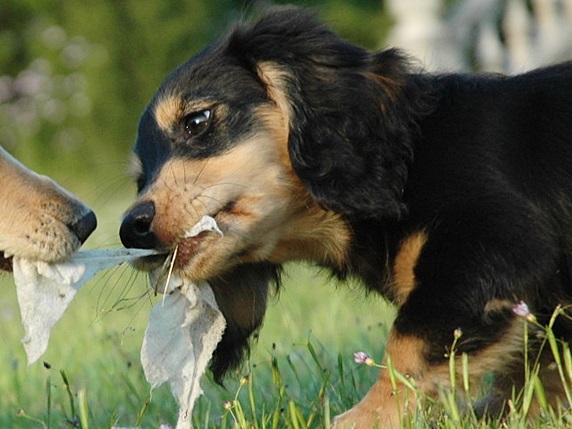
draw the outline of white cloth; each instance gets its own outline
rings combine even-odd
[[[191,419],[193,407],[196,400],[203,392],[199,382],[215,350],[222,337],[226,324],[225,320],[217,305],[211,288],[207,282],[193,283],[184,281],[172,275],[167,286],[156,289],[167,290],[168,294],[163,301],[156,304],[151,311],[141,351],[141,362],[147,379],[153,388],[167,382],[180,407],[176,429],[187,429],[191,427]]]
[[[163,300],[155,305],[151,310],[141,352],[141,362],[147,379],[153,388],[167,381],[180,407],[176,429],[187,429],[191,427],[192,412],[195,401],[203,393],[199,382],[225,330],[226,322],[218,307],[210,285],[206,282],[192,283],[159,270],[150,274],[151,283],[157,290],[166,294]],[[52,328],[66,310],[77,290],[99,271],[140,257],[156,254],[154,250],[136,249],[114,249],[77,252],[69,261],[56,264],[13,258],[13,269],[21,315],[26,335],[22,341],[30,364],[36,361],[46,350]],[[204,231],[224,235],[212,217],[205,216],[185,234],[185,238],[195,237]]]
[[[153,388],[168,382],[179,405],[179,411],[176,429],[188,429],[192,427],[191,418],[195,401],[203,392],[199,382],[222,336],[227,323],[220,312],[210,285],[205,280],[196,284],[179,278],[167,272],[159,270],[150,274],[150,283],[155,290],[165,294],[163,300],[155,305],[151,311],[141,351],[141,362],[147,379]],[[186,238],[198,236],[201,232],[214,232],[223,236],[214,218],[206,215],[185,234]]]
[[[79,289],[99,271],[104,270],[139,257],[155,254],[156,251],[141,249],[114,249],[110,250],[95,250],[78,252],[68,261],[52,264],[40,261],[34,261],[13,257],[13,273],[15,281],[22,322],[25,330],[25,336],[22,341],[26,352],[29,364],[35,362],[45,351],[48,345],[52,327],[61,317]]]

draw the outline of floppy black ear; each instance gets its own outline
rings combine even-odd
[[[315,18],[312,12],[295,8],[273,10],[251,27],[238,27],[228,39],[228,52],[236,56],[245,66],[253,69],[263,84],[267,86],[269,97],[284,109],[289,122],[289,150],[293,168],[318,202],[323,206],[355,218],[397,218],[406,210],[401,196],[407,179],[408,163],[413,158],[412,137],[416,127],[416,118],[426,110],[423,96],[416,79],[408,75],[408,62],[396,49],[374,54],[348,43],[337,36]]]

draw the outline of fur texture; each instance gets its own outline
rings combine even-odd
[[[74,196],[47,177],[39,175],[29,170],[0,147],[0,175],[2,179],[2,192],[0,208],[0,271],[11,271],[11,256],[53,262],[65,259],[78,249],[96,227],[96,218],[93,212]]]
[[[141,118],[135,152],[139,197],[126,214],[119,234],[127,247],[152,247],[171,252],[178,247],[175,270],[189,280],[209,279],[229,325],[211,366],[217,378],[238,364],[249,337],[262,323],[269,286],[278,282],[282,262],[309,259],[341,278],[358,277],[366,288],[384,295],[399,307],[387,349],[397,370],[411,377],[424,392],[433,397],[448,380],[447,352],[457,328],[463,329],[457,352],[470,354],[472,378],[477,382],[487,371],[497,374],[494,392],[482,402],[482,410],[498,412],[514,387],[522,386],[523,322],[511,310],[523,299],[542,323],[547,321],[556,306],[571,304],[572,218],[572,66],[571,62],[511,77],[492,75],[430,75],[415,68],[400,50],[370,52],[340,39],[308,11],[290,8],[273,10],[253,25],[243,24],[175,70],[163,84]],[[340,425],[395,427],[413,402],[394,392],[384,371],[362,402],[335,421]],[[184,233],[205,214],[215,217],[225,236],[208,233],[190,239]],[[559,317],[556,331],[564,341],[572,339],[569,318]],[[563,399],[562,390],[552,382],[548,400],[554,405]],[[156,258],[139,261],[140,269],[154,269],[162,262]],[[541,376],[548,382],[553,379],[547,355]],[[532,335],[531,350],[539,346]]]

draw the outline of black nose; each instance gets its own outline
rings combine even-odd
[[[97,227],[97,220],[95,215],[93,211],[89,210],[88,212],[77,221],[75,223],[68,225],[70,229],[78,238],[81,243],[84,243],[85,241]]]
[[[149,249],[157,247],[158,241],[156,236],[151,230],[151,226],[155,213],[155,207],[153,202],[146,201],[139,204],[134,207],[125,215],[120,228],[120,237],[124,246],[128,248],[142,248]]]

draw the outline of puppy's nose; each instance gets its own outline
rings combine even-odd
[[[157,237],[151,230],[151,226],[155,213],[155,207],[154,203],[150,201],[146,201],[135,206],[125,215],[120,228],[120,237],[123,244],[126,248],[143,248],[148,249],[155,248],[158,243]]]
[[[79,241],[83,244],[86,240],[97,227],[97,220],[95,215],[93,211],[89,210],[86,214],[83,215],[80,219],[73,223],[68,226],[73,233],[78,237]]]

